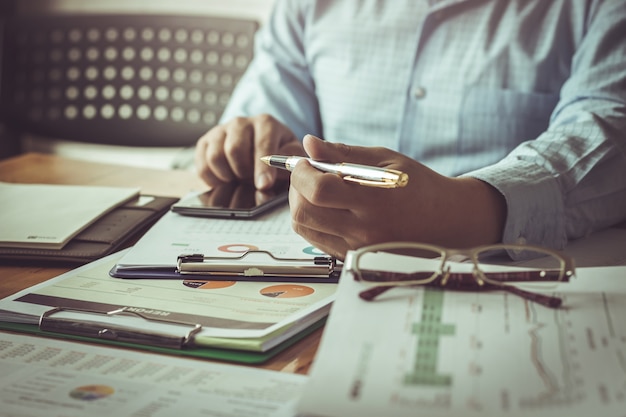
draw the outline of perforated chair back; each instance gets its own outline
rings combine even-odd
[[[7,123],[21,130],[44,136],[86,142],[133,146],[191,146],[205,132],[216,124],[236,84],[253,56],[253,36],[259,26],[256,21],[202,16],[141,15],[47,15],[41,16],[17,17],[7,22],[4,36],[1,98],[2,112]]]

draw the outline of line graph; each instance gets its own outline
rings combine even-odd
[[[398,369],[403,371],[401,382],[403,388],[394,393],[394,401],[409,403],[408,388],[432,389],[430,398],[433,402],[437,395],[449,396],[450,403],[461,400],[458,393],[463,392],[462,399],[465,408],[480,411],[488,407],[485,396],[492,395],[498,398],[499,410],[503,412],[515,409],[528,412],[561,407],[573,407],[585,401],[591,387],[600,402],[623,402],[626,408],[626,335],[619,334],[617,318],[626,316],[626,295],[613,295],[610,301],[604,293],[584,295],[586,302],[602,313],[600,318],[580,309],[551,309],[504,294],[475,294],[471,303],[467,295],[425,288],[416,302],[406,337],[411,337],[414,341]],[[622,375],[623,384],[617,386],[606,383],[591,382],[590,376],[599,370],[590,369],[589,357],[601,358],[607,355],[613,356],[614,371]],[[451,346],[464,346],[466,363],[452,371],[442,366],[450,357]],[[498,382],[498,386],[494,386],[490,375],[501,374],[502,369],[516,369],[516,373]],[[564,300],[576,305],[580,303],[580,295],[561,294]],[[487,312],[497,309],[503,313],[497,318]],[[451,305],[457,311],[445,318],[444,313],[452,310]],[[520,380],[526,381],[522,387]]]

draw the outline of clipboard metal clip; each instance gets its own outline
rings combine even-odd
[[[200,254],[185,254],[178,256],[176,271],[180,274],[228,276],[262,277],[262,276],[275,277],[332,277],[338,274],[336,258],[326,256],[318,256],[311,258],[291,258],[279,257],[266,250],[249,250],[238,256],[223,257],[207,256]],[[261,261],[251,259],[261,257]]]
[[[194,336],[202,330],[202,325],[182,322],[172,320],[152,318],[124,307],[108,312],[87,309],[56,307],[41,314],[39,321],[39,327],[41,331],[114,341],[131,343],[165,348],[180,349],[193,346]],[[60,312],[79,313],[107,316],[124,315],[135,316],[148,321],[181,326],[193,327],[182,336],[178,336],[155,331],[143,330],[116,325],[111,325],[100,322],[87,320],[79,321],[75,319],[56,317],[52,317]]]

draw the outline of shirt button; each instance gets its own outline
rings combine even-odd
[[[413,90],[413,94],[414,98],[419,99],[421,99],[425,97],[426,96],[426,92],[425,88],[421,87],[418,87]]]

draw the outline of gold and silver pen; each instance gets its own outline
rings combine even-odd
[[[317,161],[309,158],[297,156],[272,155],[261,157],[261,160],[268,165],[274,167],[291,171],[295,168],[296,164],[302,160],[307,160],[310,165],[321,171],[336,174],[346,181],[354,182],[363,185],[385,188],[389,188],[404,187],[408,181],[408,174],[397,170],[349,163],[340,163],[336,164]]]

